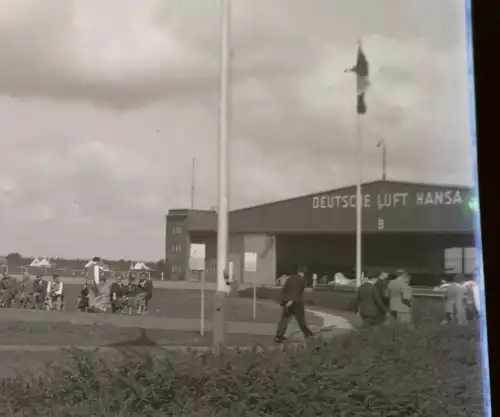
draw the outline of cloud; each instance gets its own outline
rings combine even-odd
[[[201,0],[106,0],[0,0],[0,45],[3,55],[0,70],[0,103],[2,147],[0,171],[0,226],[9,239],[0,246],[0,251],[57,256],[104,256],[155,259],[164,255],[164,215],[169,208],[190,206],[191,160],[196,157],[196,206],[208,208],[217,204],[217,153],[220,28],[218,3]],[[388,145],[388,175],[395,179],[468,184],[472,176],[469,149],[464,17],[462,7],[452,0],[415,2],[316,0],[313,6],[300,0],[233,0],[233,59],[231,73],[231,207],[235,208],[353,183],[357,175],[354,164],[356,127],[354,78],[343,71],[354,64],[357,38],[361,37],[370,63],[372,85],[367,95],[368,111],[362,122],[364,175],[368,181],[380,176],[380,151],[375,145],[382,137]]]

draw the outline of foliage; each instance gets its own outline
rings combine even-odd
[[[359,331],[338,337],[327,343],[318,342],[305,347],[267,350],[263,348],[240,352],[226,351],[219,355],[180,352],[139,354],[131,351],[106,359],[101,355],[72,351],[72,361],[57,368],[52,368],[41,378],[21,376],[0,383],[0,412],[4,415],[33,417],[100,416],[150,416],[213,417],[330,416],[384,416],[473,417],[481,415],[480,370],[478,363],[477,335],[474,327],[435,326],[428,324],[414,330],[398,327],[384,327]]]

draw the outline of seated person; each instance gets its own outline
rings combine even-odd
[[[27,308],[30,303],[32,303],[33,293],[33,287],[32,282],[28,273],[24,273],[22,279],[21,286],[19,292],[20,292],[19,297],[19,304],[21,308]]]
[[[89,310],[90,306],[90,290],[89,286],[90,284],[88,280],[87,280],[84,285],[79,295],[77,307],[79,311],[85,312]]]
[[[116,281],[111,284],[109,291],[109,296],[111,304],[112,314],[124,308],[124,303],[125,289],[123,283],[123,278],[120,276],[118,276]]]
[[[48,307],[50,309],[54,308],[58,311],[62,311],[64,297],[63,288],[63,283],[57,274],[53,274],[53,280],[48,283],[47,291],[47,295]]]
[[[137,282],[135,278],[131,276],[130,278],[129,276],[128,284],[126,288],[127,305],[129,314],[131,314],[132,310],[136,310],[137,308],[138,300],[137,300],[140,293],[141,293],[141,289]]]
[[[13,300],[11,289],[10,277],[6,274],[4,273],[1,279],[0,280],[0,305],[1,307],[10,308],[12,304],[12,298]]]
[[[39,309],[39,310],[43,309],[46,296],[47,292],[47,282],[38,274],[33,282],[33,286],[32,307],[34,309]]]

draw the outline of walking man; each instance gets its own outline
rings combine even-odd
[[[304,267],[300,267],[297,274],[291,275],[285,282],[282,288],[282,297],[281,304],[283,309],[280,320],[277,327],[275,339],[276,343],[283,343],[285,339],[285,334],[292,315],[295,318],[305,338],[311,338],[313,333],[306,324],[305,318],[304,295],[306,284],[306,279],[305,275],[308,270]]]
[[[388,283],[387,288],[389,299],[389,310],[391,315],[397,322],[407,324],[412,324],[412,291],[409,284],[410,278],[406,271],[401,269],[396,272],[396,278]]]

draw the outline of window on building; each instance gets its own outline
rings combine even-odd
[[[177,244],[174,244],[172,247],[172,252],[175,253],[180,253],[181,251],[181,245]]]
[[[172,273],[178,273],[180,270],[179,266],[177,265],[172,265],[171,270]]]
[[[470,247],[465,248],[459,247],[461,248],[447,248],[445,251],[445,268],[447,273],[455,274],[462,273],[468,275],[474,275],[476,268],[476,248]]]
[[[475,275],[476,269],[476,255],[477,251],[476,248],[464,248],[464,270],[463,272],[468,275]]]
[[[445,269],[447,273],[453,274],[457,274],[462,272],[462,248],[446,248],[445,251]]]
[[[173,234],[176,235],[182,234],[182,227],[176,226],[173,229]]]

